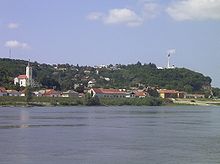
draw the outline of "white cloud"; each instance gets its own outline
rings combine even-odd
[[[131,10],[126,8],[121,8],[123,9],[113,9],[109,10],[108,14],[106,14],[98,12],[93,12],[88,15],[87,18],[88,19],[92,21],[96,21],[100,20],[101,21],[105,24],[123,24],[129,26],[138,26],[142,24],[143,22],[142,18],[138,16],[135,12]]]
[[[87,17],[88,20],[95,21],[100,21],[104,23],[105,24],[122,24],[128,26],[139,26],[141,25],[147,20],[155,18],[158,15],[159,11],[159,5],[158,5],[155,3],[147,1],[148,2],[144,1],[141,5],[140,13],[138,13],[133,10],[126,8],[119,8],[111,9],[105,14],[106,13],[94,12],[90,13]]]
[[[24,49],[28,49],[31,47],[26,43],[19,42],[16,40],[9,40],[11,41],[6,41],[5,46],[5,47],[10,48],[15,48]]]
[[[166,9],[168,10],[166,10],[171,17],[175,20],[179,21],[190,20],[220,20],[220,0],[181,0],[176,2],[175,2]]]
[[[128,26],[137,26],[142,24],[143,23],[143,19],[140,17],[133,11],[129,9],[125,8],[121,9],[113,9],[109,11],[107,16],[105,17],[104,18],[104,23],[109,24],[124,24]]]
[[[19,24],[17,23],[9,23],[7,27],[10,29],[15,29],[19,28]]]
[[[92,20],[93,21],[102,19],[103,15],[102,13],[98,12],[94,12],[90,13],[87,17],[88,20]]]

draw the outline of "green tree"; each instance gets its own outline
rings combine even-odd
[[[84,87],[85,89],[84,85],[80,84],[82,85],[79,85],[76,89],[77,92],[80,93],[84,93]]]
[[[25,90],[26,102],[29,103],[32,99],[33,98],[32,95],[32,88],[29,86],[27,86]]]
[[[156,89],[149,88],[147,91],[148,92],[150,96],[155,97],[159,97],[159,94]]]
[[[194,88],[190,85],[188,84],[184,86],[184,91],[189,92],[187,93],[192,93],[193,89]]]
[[[93,98],[90,94],[86,94],[85,101],[85,105],[90,106],[96,106],[100,105],[100,101],[98,97],[99,96],[94,96]]]
[[[220,88],[212,88],[213,96],[219,98],[220,96]]]
[[[61,90],[61,86],[60,86],[59,82],[54,79],[48,78],[43,78],[41,81],[42,86],[46,88],[55,88],[57,90]]]

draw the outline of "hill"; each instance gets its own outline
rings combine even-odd
[[[128,89],[132,87],[143,88],[149,86],[170,89],[174,89],[182,91],[193,92],[204,92],[204,90],[210,88],[211,84],[211,77],[207,77],[202,74],[185,68],[165,69],[157,69],[156,65],[151,63],[147,64],[141,64],[139,61],[137,64],[123,65],[112,65],[95,67],[64,64],[53,65],[45,64],[41,64],[37,62],[32,62],[31,64],[33,68],[33,77],[35,81],[39,83],[41,87],[48,88],[55,87],[59,90],[76,89],[82,91],[87,86],[89,81],[93,81],[96,87],[111,88],[126,88]],[[4,59],[0,59],[0,86],[4,86],[7,88],[11,88],[15,87],[13,83],[13,78],[20,74],[25,74],[25,68],[28,62],[23,60],[8,59],[2,58]]]
[[[190,92],[196,92],[203,91],[205,87],[206,88],[209,88],[211,85],[211,81],[212,81],[210,77],[205,77],[203,74],[195,72],[185,68],[165,69],[157,69],[156,65],[154,64],[146,64],[142,65],[141,63],[136,63],[138,64],[135,64],[119,66],[120,70],[112,71],[104,70],[99,74],[101,75],[109,77],[114,80],[108,85],[111,86],[117,87],[124,86],[150,86],[155,86],[160,88],[173,89],[185,91]]]

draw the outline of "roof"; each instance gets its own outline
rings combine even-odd
[[[94,80],[90,80],[88,83],[88,84],[92,84],[96,83],[96,80],[92,79]]]
[[[78,92],[72,90],[68,90],[68,91],[62,93],[65,94],[78,94]]]
[[[145,97],[147,95],[143,92],[135,92],[135,96],[141,97]]]
[[[7,90],[7,93],[16,94],[20,93],[16,90]]]
[[[60,94],[60,92],[58,91],[53,90],[55,89],[46,89],[45,93],[42,95],[47,95]]]
[[[5,88],[4,87],[0,87],[0,92],[7,92]]]
[[[26,79],[29,78],[25,75],[20,75],[16,78],[21,79]]]
[[[94,92],[97,94],[125,94],[126,92],[121,91],[118,89],[109,89],[97,88],[93,88]]]
[[[180,93],[178,91],[174,90],[169,90],[163,89],[158,91],[160,92],[158,93],[162,93],[167,94],[165,93],[170,94],[175,94]]]

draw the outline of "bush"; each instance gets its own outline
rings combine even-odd
[[[96,95],[95,97],[87,96],[85,100],[85,105],[90,106],[95,106],[100,105],[100,101],[98,97]]]
[[[101,98],[100,101],[102,105],[116,105],[120,106],[125,105],[142,106],[158,106],[162,105],[162,100],[158,98],[148,97],[144,98],[110,98],[112,99],[106,98]]]

